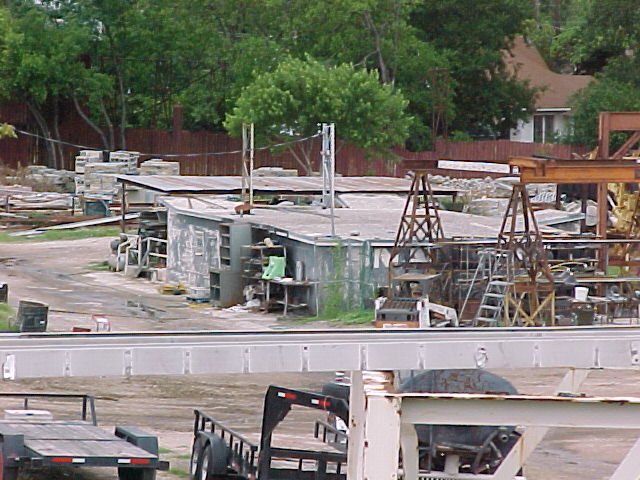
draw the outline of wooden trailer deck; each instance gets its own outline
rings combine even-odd
[[[64,457],[85,459],[110,457],[124,460],[133,458],[155,460],[157,456],[122,439],[88,422],[47,421],[43,422],[5,420],[0,422],[0,433],[4,434],[9,433],[13,434],[24,435],[24,445],[31,457]]]
[[[15,433],[24,435],[24,446],[33,456],[48,457],[64,457],[83,458],[110,457],[122,459],[128,459],[133,458],[154,460],[158,457],[90,423],[78,422],[52,421],[42,422],[0,421],[0,432],[4,432],[10,429]]]

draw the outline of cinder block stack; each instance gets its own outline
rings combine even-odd
[[[174,162],[164,161],[161,159],[151,159],[141,163],[140,168],[140,175],[180,175],[180,162]]]
[[[76,194],[81,194],[88,198],[104,200],[110,200],[119,193],[120,186],[116,179],[116,175],[137,173],[138,152],[122,151],[110,152],[107,156],[101,151],[84,150],[76,157],[75,168],[77,175],[75,179],[76,189]]]

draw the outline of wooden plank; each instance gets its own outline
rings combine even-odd
[[[25,422],[8,423],[14,429],[24,434],[25,439],[42,440],[113,440],[119,438],[111,434],[100,428],[90,424],[48,424]]]
[[[25,446],[39,456],[70,457],[104,457],[145,458],[154,459],[158,457],[132,444],[120,439],[116,439],[111,441],[97,440],[29,440],[25,439]]]

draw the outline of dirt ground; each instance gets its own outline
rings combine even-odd
[[[21,244],[0,244],[0,282],[9,283],[9,303],[16,307],[19,300],[32,300],[44,302],[50,305],[49,331],[69,331],[74,327],[94,328],[91,314],[107,315],[113,330],[165,330],[232,329],[247,330],[297,328],[295,323],[281,321],[273,315],[190,307],[183,296],[159,295],[157,285],[142,279],[125,279],[122,274],[91,270],[88,265],[107,259],[109,238],[94,238],[82,240]],[[331,378],[332,374],[270,374],[266,375],[235,375],[113,378],[73,378],[24,380],[1,384],[1,391],[20,391],[89,393],[98,397],[98,420],[107,430],[116,424],[138,425],[158,435],[163,459],[170,461],[172,470],[158,474],[159,478],[176,480],[187,476],[191,438],[193,408],[200,408],[257,440],[263,395],[268,384],[316,389]],[[550,432],[529,461],[526,471],[528,480],[598,480],[608,478],[640,432],[593,430],[555,430]],[[608,371],[592,371],[582,390],[586,394],[616,396],[640,396],[640,374],[636,371]],[[521,393],[550,394],[562,376],[562,370],[504,370],[495,372],[511,380]],[[298,442],[301,434],[311,434],[313,412],[296,415],[277,440]],[[113,470],[95,471],[79,469],[66,471],[56,476],[67,479],[118,478]],[[34,478],[55,478],[50,471]],[[327,326],[304,324],[305,328]]]

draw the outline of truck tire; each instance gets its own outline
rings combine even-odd
[[[209,439],[200,457],[199,462],[198,475],[197,480],[207,480],[218,479],[227,477],[228,452],[228,448],[224,441],[217,435],[213,435]]]
[[[118,467],[118,476],[119,480],[155,480],[156,476],[156,469],[142,468]]]

